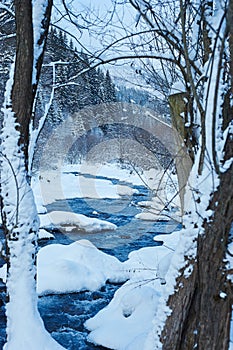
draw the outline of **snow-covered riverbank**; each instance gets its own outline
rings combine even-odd
[[[164,242],[163,246],[150,247],[131,252],[127,260],[122,262],[115,258],[98,250],[90,241],[80,240],[68,246],[54,244],[41,249],[38,258],[38,293],[66,293],[87,290],[93,291],[101,288],[107,281],[116,283],[125,282],[115,294],[109,305],[85,324],[90,332],[88,339],[92,342],[113,349],[142,349],[148,334],[152,327],[152,322],[159,298],[166,283],[166,271],[169,265],[174,247],[174,241],[177,245],[179,233],[175,232],[171,235],[156,236],[156,240]],[[140,201],[141,211],[135,216],[139,219],[148,220],[164,219],[163,207],[173,197],[176,190],[175,184],[170,182],[170,187],[166,186],[168,179],[162,179],[163,174],[153,169],[142,174],[138,174],[128,169],[122,169],[116,166],[105,165],[104,167],[86,165],[84,166],[70,166],[63,169],[63,173],[58,176],[53,173],[42,174],[39,183],[35,183],[36,198],[44,201],[45,205],[56,200],[68,198],[117,199],[123,197],[129,198],[138,191],[133,188],[134,185],[146,185],[151,191],[152,195],[149,202]],[[41,215],[41,226],[45,228],[52,224],[65,231],[77,228],[87,231],[96,231],[116,229],[113,224],[96,219],[84,217],[83,215],[56,211],[45,215]],[[177,199],[169,204],[171,208],[178,205]],[[121,184],[113,182],[120,179]],[[40,194],[38,189],[40,183]]]
[[[153,325],[153,318],[160,298],[166,285],[166,272],[172,257],[174,246],[179,241],[179,231],[169,234],[158,235],[154,238],[162,245],[153,243],[154,236],[159,233],[155,220],[160,220],[163,230],[178,204],[177,200],[170,201],[176,191],[175,180],[166,179],[170,186],[165,186],[165,176],[161,181],[161,172],[152,170],[142,173],[136,173],[129,169],[123,169],[113,164],[100,167],[95,167],[90,165],[65,167],[60,175],[55,172],[44,173],[33,179],[33,188],[40,216],[41,226],[39,234],[40,239],[52,238],[53,231],[55,239],[52,243],[41,248],[38,255],[38,263],[37,288],[39,296],[73,293],[84,291],[95,292],[104,287],[107,283],[122,284],[107,307],[100,311],[92,318],[86,321],[85,325],[89,332],[88,341],[112,349],[136,349],[141,350]],[[127,259],[127,252],[120,260],[112,255],[122,245],[124,251],[124,245],[139,239],[148,231],[147,244],[152,246],[136,249],[126,249],[131,252]],[[66,244],[60,244],[56,239],[57,229],[68,238]],[[168,233],[175,230],[179,223],[175,223],[169,227]],[[139,193],[143,187],[149,193],[145,196]],[[0,272],[2,278],[5,278],[5,270],[3,267]],[[115,247],[104,251],[100,248]],[[169,203],[165,212],[161,209]],[[70,205],[77,202],[75,209]],[[85,211],[79,206],[85,204]],[[73,345],[69,344],[68,349],[73,349]]]

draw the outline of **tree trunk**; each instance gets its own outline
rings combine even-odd
[[[232,27],[233,19],[233,1],[231,0],[229,2],[228,13],[227,12],[228,19],[227,23],[228,22],[229,40],[230,58],[230,73],[233,81],[233,25]],[[231,88],[231,92],[233,95],[233,82],[232,80]]]
[[[3,225],[6,237],[8,266],[7,277],[7,284],[8,302],[6,306],[7,326],[7,342],[4,346],[4,350],[18,349],[22,350],[63,349],[45,330],[37,308],[36,279],[36,265],[37,233],[39,226],[39,221],[32,191],[29,183],[27,162],[28,160],[29,126],[37,81],[32,81],[34,69],[39,73],[42,60],[38,61],[43,55],[45,39],[42,43],[40,53],[35,62],[33,37],[32,0],[15,0],[16,33],[17,43],[14,76],[10,78],[7,86],[3,111],[4,115],[3,129],[1,135],[2,148],[1,171],[1,194]],[[41,18],[41,24],[40,29],[43,36],[47,34],[52,2],[44,1],[42,5],[48,9],[44,14],[45,18]]]
[[[192,350],[196,349],[203,350],[228,350],[233,297],[232,285],[228,277],[226,257],[229,234],[233,220],[233,163],[228,169],[219,175],[219,186],[212,195],[207,210],[211,210],[212,214],[210,218],[203,221],[201,232],[196,239],[197,249],[195,261],[186,256],[186,266],[192,265],[192,272],[189,277],[185,277],[183,271],[179,271],[179,276],[176,281],[175,293],[168,298],[168,305],[172,311],[170,316],[167,319],[160,338],[163,345],[163,350]],[[230,98],[229,91],[226,90],[225,100],[222,106],[223,130],[229,125],[230,120],[233,120],[233,111],[230,107]],[[228,24],[228,28],[230,36],[230,46],[231,60],[230,64],[231,92],[232,90],[232,78],[233,74],[232,63],[233,52],[232,37],[233,32],[232,25],[232,20],[233,0],[229,0]],[[229,160],[233,157],[233,140],[231,134],[227,139],[225,147],[225,157],[224,161]],[[196,206],[195,210],[198,214],[198,202],[196,199]],[[193,229],[199,226],[194,222]],[[207,118],[211,118],[211,115],[205,117],[208,124]],[[206,214],[200,211],[201,216]],[[210,97],[209,103],[213,104]],[[208,169],[209,173],[214,170]]]
[[[33,61],[33,37],[32,14],[32,9],[31,0],[16,0],[15,3],[16,33],[17,31],[16,40],[16,58],[14,76],[14,80],[11,97],[12,99],[12,109],[15,114],[19,126],[20,138],[19,142],[23,148],[25,156],[25,163],[27,164],[28,155],[29,133],[29,125],[32,114],[33,96],[32,83]]]
[[[225,262],[226,250],[228,240],[228,236],[233,218],[233,188],[232,184],[233,174],[233,164],[227,172],[222,174],[219,187],[212,200],[210,206],[214,213],[210,221],[204,223],[204,234],[198,237],[197,246],[197,262],[190,261],[190,264],[194,264],[193,272],[189,278],[185,278],[181,272],[180,276],[177,280],[177,288],[182,283],[183,288],[178,288],[174,295],[170,296],[168,303],[172,311],[172,315],[168,318],[161,337],[163,345],[163,350],[171,350],[171,343],[174,350],[189,350],[193,349],[218,350],[227,350],[229,346],[229,333],[233,299],[232,294],[231,285],[227,278],[228,276]]]
[[[182,217],[187,209],[185,205],[184,199],[187,186],[186,187],[187,183],[193,163],[194,155],[194,150],[196,146],[196,142],[194,138],[192,127],[192,123],[190,123],[190,127],[185,126],[186,122],[188,122],[188,117],[191,106],[186,101],[190,101],[188,94],[184,92],[180,93],[177,93],[169,96],[169,102],[170,110],[172,121],[172,125],[175,130],[174,134],[176,146],[175,162],[178,180],[179,186],[179,192],[181,207],[181,211]]]

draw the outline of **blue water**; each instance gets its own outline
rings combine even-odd
[[[78,239],[88,239],[100,249],[107,253],[115,256],[122,261],[126,260],[130,252],[146,246],[154,246],[160,244],[153,241],[153,237],[157,234],[162,233],[170,233],[179,226],[174,221],[164,222],[152,222],[135,219],[135,215],[141,211],[136,205],[140,201],[149,199],[151,194],[149,190],[143,186],[133,186],[140,192],[130,197],[126,196],[119,199],[79,199],[63,200],[57,201],[47,206],[48,211],[59,210],[70,210],[76,213],[81,213],[90,217],[94,217],[114,223],[118,227],[116,231],[109,231],[92,233],[80,232],[63,233],[53,229],[55,240],[45,240],[40,242],[41,246],[54,243],[69,244]],[[107,305],[120,285],[107,284],[97,292],[82,292],[69,294],[55,295],[49,295],[39,298],[39,310],[44,321],[46,327],[53,337],[68,350],[84,350],[105,349],[102,347],[93,345],[87,342],[87,337],[88,333],[83,324],[89,318],[93,316],[101,309]],[[0,349],[5,341],[5,326],[4,303],[5,296],[4,285],[0,283]],[[117,180],[111,180],[115,184],[123,184]],[[102,179],[107,179],[104,177],[98,177]]]

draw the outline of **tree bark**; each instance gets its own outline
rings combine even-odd
[[[7,342],[4,347],[5,350],[17,349],[26,350],[39,350],[43,348],[56,349],[64,349],[47,333],[37,308],[36,273],[37,232],[39,227],[39,222],[34,198],[28,177],[28,164],[29,126],[31,119],[32,109],[37,83],[37,79],[33,82],[32,77],[39,74],[44,48],[50,17],[52,1],[48,0],[43,3],[47,10],[41,16],[40,38],[44,38],[35,51],[33,40],[34,34],[32,10],[32,3],[37,4],[29,0],[15,0],[16,35],[17,41],[15,67],[13,81],[9,80],[3,109],[4,115],[4,121],[1,136],[2,155],[1,160],[1,194],[3,225],[6,238],[8,267],[7,274],[7,284],[8,302],[6,306],[7,324]]]
[[[28,155],[29,133],[29,124],[32,116],[33,94],[32,83],[33,61],[33,37],[32,14],[32,7],[31,0],[15,0],[16,26],[16,58],[14,76],[14,81],[12,89],[12,109],[15,114],[19,126],[20,138],[19,142],[23,149],[25,157],[25,163],[27,164]]]
[[[190,103],[186,102],[190,100],[189,93],[183,92],[181,93],[177,93],[169,96],[169,102],[170,110],[172,121],[172,125],[175,130],[174,134],[176,145],[176,151],[175,162],[179,186],[179,192],[181,207],[181,211],[182,217],[186,209],[184,200],[186,189],[187,183],[193,163],[194,157],[194,151],[196,147],[196,141],[194,137],[193,127],[193,123],[189,121],[189,128],[185,125],[188,120],[188,115],[190,115],[190,110],[192,107]]]
[[[220,180],[218,188],[212,195],[209,205],[208,210],[212,210],[212,215],[208,221],[204,219],[203,226],[203,233],[199,234],[197,238],[197,251],[195,261],[185,257],[187,264],[194,266],[191,275],[187,278],[184,277],[183,271],[180,271],[179,276],[176,281],[176,286],[174,294],[169,297],[168,304],[172,311],[171,315],[168,317],[160,338],[163,345],[163,350],[191,350],[195,349],[204,350],[228,350],[229,346],[230,324],[232,311],[233,295],[232,285],[228,277],[229,272],[226,265],[226,257],[229,234],[233,220],[233,163],[225,172],[220,173]],[[230,64],[230,73],[231,93],[232,95],[233,69],[232,63],[233,53],[233,31],[232,27],[233,9],[233,0],[229,1],[228,23],[230,50],[231,59]],[[222,107],[223,125],[223,131],[229,124],[230,120],[233,120],[233,110],[226,105],[231,105],[225,101]],[[231,134],[227,139],[225,147],[225,161],[233,158],[233,140]]]
[[[232,27],[233,19],[233,0],[229,0],[229,4],[228,8],[227,19],[229,35],[229,40],[230,58],[230,73],[232,78],[231,91],[232,95],[233,93],[233,25]]]
[[[172,314],[168,319],[162,335],[163,350],[170,350],[173,343],[173,350],[184,350],[199,349],[212,350],[216,349],[227,350],[229,345],[229,333],[233,299],[232,294],[232,286],[227,278],[228,274],[225,261],[228,238],[228,236],[233,218],[233,188],[232,184],[233,174],[233,164],[227,172],[222,174],[220,184],[218,190],[214,195],[210,205],[210,209],[214,210],[214,214],[209,222],[204,222],[204,234],[198,237],[197,246],[197,262],[190,261],[190,264],[194,264],[194,268],[191,276],[187,279],[181,274],[177,281],[177,287],[182,283],[183,287],[178,289],[176,293],[170,297],[168,303],[172,310]]]
[[[32,111],[33,105],[41,70],[47,37],[51,14],[52,4],[52,0],[48,0],[44,18],[41,24],[42,28],[41,34],[37,43],[34,44],[33,31],[32,5],[31,0],[15,0],[14,5],[15,3],[16,35],[16,58],[14,76],[14,81],[11,94],[12,104],[12,109],[15,114],[20,134],[20,138],[19,143],[23,149],[25,158],[26,171],[28,166],[29,129],[30,122],[32,118]],[[34,51],[34,45],[36,44],[42,47],[41,52],[36,62],[35,62]],[[36,73],[36,77],[35,81],[32,81],[33,71],[34,69]],[[32,66],[34,62],[36,67]]]

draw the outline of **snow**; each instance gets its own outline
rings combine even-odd
[[[36,251],[35,242],[36,236],[39,226],[39,221],[32,191],[28,183],[27,174],[25,167],[25,161],[23,151],[19,147],[19,134],[14,113],[11,109],[11,102],[10,98],[13,81],[13,76],[14,66],[11,67],[10,78],[6,86],[4,105],[2,109],[4,115],[3,126],[1,136],[1,184],[2,210],[6,220],[6,226],[11,238],[8,242],[8,247],[11,253],[9,261],[10,265],[6,282],[8,293],[10,297],[6,307],[7,325],[6,329],[7,335],[7,341],[3,348],[5,350],[14,350],[18,349],[25,350],[31,349],[32,350],[59,350],[64,349],[51,336],[45,329],[44,325],[37,308],[36,284],[35,279],[36,269],[34,263],[34,259]]]
[[[112,181],[105,179],[101,179],[94,177],[88,177],[81,175],[77,176],[73,173],[63,172],[59,175],[56,171],[42,172],[39,177],[33,178],[32,185],[37,205],[39,211],[43,210],[43,206],[59,200],[78,198],[85,198],[100,199],[102,198],[117,199],[123,196],[131,196],[138,191],[126,185],[116,185],[112,183]]]
[[[220,298],[224,299],[228,296],[227,295],[226,293],[221,291],[219,295],[220,297]]]
[[[2,279],[4,283],[6,283],[7,269],[7,264],[4,264],[0,269],[0,279]]]
[[[137,286],[137,284],[132,284],[132,282],[128,282],[116,292],[114,298],[106,308],[102,310],[93,318],[88,320],[85,325],[91,332],[87,339],[95,344],[100,344],[111,349],[124,349],[141,350],[147,334],[152,325],[153,317],[155,313],[159,295],[154,289],[147,285]]]
[[[37,291],[39,295],[74,292],[85,290],[93,291],[99,289],[108,281],[118,283],[128,281],[118,289],[109,305],[92,318],[87,321],[85,325],[90,331],[89,340],[95,344],[99,344],[114,349],[140,350],[144,348],[147,337],[153,326],[153,320],[162,291],[165,287],[167,270],[173,253],[172,250],[179,240],[180,232],[175,232],[169,235],[156,236],[156,240],[164,242],[163,246],[143,248],[129,254],[129,259],[122,263],[116,258],[100,251],[88,240],[80,240],[68,245],[54,244],[41,248],[38,255]],[[1,278],[5,278],[6,270],[4,266],[0,271]]]
[[[106,282],[108,280],[112,282],[120,282],[125,281],[128,277],[128,273],[123,268],[123,264],[116,258],[100,251],[88,240],[80,240],[68,245],[54,244],[41,248],[38,254],[38,281],[37,288],[38,294],[57,293],[64,293],[85,290],[93,291],[102,287]]]
[[[89,240],[79,240],[69,245],[55,244],[46,246],[40,249],[38,253],[38,269],[37,282],[38,280],[37,290],[39,294],[54,293],[63,293],[84,290],[94,290],[98,289],[105,284],[107,280],[117,283],[129,280],[126,285],[132,286],[144,285],[144,281],[159,281],[158,287],[162,279],[164,282],[167,268],[167,261],[172,253],[171,251],[179,239],[179,233],[178,231],[168,235],[161,235],[155,237],[157,241],[164,241],[164,246],[148,247],[131,252],[128,259],[124,262],[120,262],[116,257],[109,255],[99,250]],[[6,268],[6,264],[0,270],[0,277],[5,280]],[[126,286],[121,287],[126,291]]]
[[[86,327],[90,330],[89,339],[93,343],[121,350],[161,349],[159,335],[167,316],[171,311],[167,306],[168,297],[173,293],[179,269],[185,266],[184,275],[187,279],[192,272],[192,265],[187,265],[184,256],[195,258],[196,252],[195,238],[203,232],[203,222],[210,220],[213,212],[207,209],[212,195],[220,182],[214,171],[214,160],[212,135],[209,131],[215,127],[218,163],[222,158],[225,138],[221,136],[219,120],[215,123],[211,117],[206,119],[206,156],[202,176],[197,176],[200,151],[197,157],[189,179],[189,184],[193,197],[185,203],[190,212],[184,219],[185,230],[168,235],[155,236],[154,240],[163,242],[163,246],[146,248],[130,253],[127,261],[123,262],[98,250],[93,244],[86,240],[81,240],[66,246],[55,244],[40,249],[38,256],[38,281],[37,288],[38,294],[59,293],[98,289],[108,281],[125,283],[115,294],[109,305],[86,323]],[[31,278],[36,271],[28,269],[31,265],[31,257],[34,252],[33,242],[35,235],[30,233],[25,240],[25,226],[29,227],[33,232],[38,230],[38,220],[32,192],[25,179],[24,162],[22,153],[18,152],[18,135],[13,114],[5,105],[12,105],[7,99],[10,95],[11,82],[7,90],[4,112],[4,128],[1,136],[3,159],[2,182],[7,184],[2,191],[4,205],[7,209],[7,226],[13,233],[22,235],[18,242],[11,242],[10,246],[12,258],[7,285],[11,299],[7,306],[8,328],[8,341],[3,350],[30,349],[37,350],[46,349],[62,349],[45,330],[36,307],[36,298],[32,291],[35,285]],[[54,237],[44,228],[58,228],[65,231],[82,230],[90,233],[105,230],[115,230],[117,226],[102,220],[89,218],[81,214],[54,211],[48,214],[45,205],[60,199],[75,198],[103,198],[118,199],[125,196],[132,196],[137,191],[126,185],[116,185],[111,182],[113,169],[112,165],[106,165],[105,169],[85,164],[78,167],[79,176],[70,173],[71,167],[62,170],[61,175],[50,172],[41,174],[39,179],[33,179],[33,190],[36,198],[37,210],[41,215],[41,228],[38,234],[40,239]],[[125,182],[141,185],[145,184],[155,193],[151,201],[139,203],[145,210],[135,217],[145,220],[165,219],[163,208],[168,201],[171,207],[177,208],[180,204],[173,200],[172,190],[167,194],[164,186],[160,187],[159,193],[155,190],[160,182],[161,176],[157,178],[148,171],[141,174],[130,174],[130,170],[115,168],[115,178]],[[218,107],[216,112],[212,103],[207,103],[214,97],[218,82],[216,73],[221,58],[217,49],[214,53],[213,65],[206,64],[204,76],[209,77],[210,67],[212,78],[208,80],[209,88],[203,99],[207,101],[205,112],[207,116],[219,115],[220,97],[217,102]],[[33,15],[35,43],[35,66],[42,47],[37,43],[41,33],[41,22],[47,2],[43,0],[33,1]],[[226,171],[232,163],[232,158],[220,167],[220,171]],[[0,276],[4,281],[6,273],[6,266],[0,268]],[[180,84],[173,87],[173,92],[183,90]],[[225,292],[220,292],[220,298],[226,298]],[[228,255],[229,265],[232,265],[232,257]],[[213,15],[217,29],[219,22]],[[102,173],[107,179],[99,179]],[[19,217],[23,224],[18,226]],[[198,210],[194,207],[198,201]],[[228,250],[232,252],[232,244]],[[93,174],[88,178],[86,174]],[[35,70],[33,79],[35,83]]]
[[[159,213],[159,209],[157,212],[149,211],[144,211],[140,213],[136,214],[135,218],[148,221],[169,221],[170,219],[171,218],[167,217],[166,216]]]
[[[49,229],[54,228],[68,232],[78,230],[82,230],[90,233],[102,231],[107,230],[116,230],[117,226],[113,224],[106,221],[95,218],[90,218],[82,214],[78,214],[71,212],[53,211],[44,215],[40,215],[40,223],[41,221],[40,227]]]
[[[39,240],[44,239],[54,239],[55,237],[55,236],[46,230],[44,229],[39,229],[38,234],[38,238]]]
[[[30,124],[30,136],[28,154],[29,152],[28,161],[28,166],[30,174],[31,175],[32,170],[32,166],[33,160],[36,144],[37,141],[40,133],[43,127],[48,114],[50,108],[53,101],[55,89],[56,69],[56,62],[52,62],[51,64],[53,71],[53,79],[49,101],[46,103],[43,116],[40,118],[38,127],[36,129],[33,125],[33,123]],[[35,106],[35,104],[33,108],[34,110]]]
[[[232,241],[229,245],[228,243],[228,252],[226,256],[228,263],[228,268],[229,270],[233,270],[233,243]],[[233,283],[233,274],[229,274],[228,279],[230,279]]]
[[[46,213],[45,205],[52,203],[58,200],[77,198],[87,198],[96,199],[107,198],[111,199],[128,198],[139,192],[126,184],[145,186],[152,192],[152,200],[137,203],[143,211],[135,216],[139,219],[152,221],[159,220],[168,221],[171,217],[180,222],[180,205],[179,196],[174,195],[177,191],[178,185],[176,176],[168,173],[164,174],[163,171],[154,168],[138,173],[129,168],[122,168],[117,164],[97,164],[85,163],[83,164],[62,166],[61,174],[54,171],[41,172],[37,177],[33,177],[32,182],[32,186],[39,214]],[[166,205],[170,209],[175,208],[176,212],[169,213],[162,211]],[[112,179],[120,180],[122,184],[113,184]]]
[[[85,163],[69,165],[64,165],[62,169],[63,172],[77,172],[83,175],[88,174],[90,174],[96,176],[103,176],[110,179],[117,179],[127,183],[127,182],[131,184],[138,185],[142,185],[142,181],[136,172],[129,166],[129,168],[124,168],[116,163],[109,163],[95,164],[88,162],[83,162]]]
[[[161,294],[166,282],[166,275],[169,265],[173,253],[171,249],[178,243],[180,234],[179,232],[175,232],[167,237],[166,235],[156,236],[157,241],[164,241],[167,246],[147,247],[130,253],[128,260],[123,263],[125,269],[129,274],[129,279],[122,287],[118,289],[109,305],[92,318],[86,321],[85,326],[91,331],[88,337],[89,341],[113,349],[126,350],[140,350],[144,348],[148,335],[153,328],[153,321]]]
[[[114,349],[131,350],[152,349],[155,339],[154,333],[155,319],[161,330],[166,317],[170,312],[165,303],[166,297],[174,286],[179,269],[184,263],[184,253],[191,255],[195,252],[195,245],[193,241],[198,231],[191,226],[190,231],[186,230],[155,236],[154,240],[162,243],[162,246],[146,247],[130,253],[128,259],[123,263],[114,257],[100,251],[90,242],[86,240],[81,240],[69,245],[54,244],[41,248],[38,255],[38,278],[37,291],[39,295],[54,293],[65,293],[86,290],[94,291],[102,287],[107,281],[116,282],[126,282],[117,291],[109,305],[92,318],[86,321],[85,325],[90,332],[88,339],[93,343]],[[104,229],[115,229],[114,225],[101,220],[88,218],[83,215],[66,212],[55,212],[40,215],[41,227],[51,228],[55,225],[63,230],[82,229],[88,232],[93,232]],[[70,179],[78,178],[73,174],[63,172],[64,183],[70,183]],[[54,184],[53,174],[49,173],[44,180],[50,185]],[[192,271],[192,267],[188,266],[184,273],[187,278]],[[122,178],[127,171],[113,173],[118,178]],[[113,183],[108,180],[98,179],[97,182],[103,181],[111,187]],[[210,183],[208,179],[200,188],[201,192]],[[141,205],[152,206],[150,202],[142,202]],[[74,171],[74,167],[65,169],[66,172]],[[0,271],[0,276],[4,277],[4,267]],[[111,178],[110,170],[107,165],[109,179]],[[203,200],[203,207],[207,204],[207,199]],[[152,182],[153,177],[149,174],[148,179]],[[39,233],[46,236],[47,232],[43,231]],[[97,170],[89,168],[90,173]],[[208,217],[212,213],[205,212]],[[127,181],[130,182],[130,173]],[[156,203],[155,197],[152,203]],[[102,169],[102,174],[106,175]],[[40,198],[38,194],[38,204]],[[156,205],[158,209],[159,201]]]
[[[45,40],[46,39],[41,40],[41,38],[44,32],[44,30],[42,26],[42,20],[44,20],[44,16],[48,5],[48,1],[46,0],[33,0],[32,3],[32,9],[33,25],[34,47],[34,59],[33,68],[34,66],[33,73],[33,83],[34,85],[37,81],[37,62],[43,51]]]
[[[116,258],[100,251],[88,240],[79,240],[69,245],[53,244],[39,249],[38,258],[37,291],[39,295],[54,293],[64,293],[88,290],[93,291],[99,289],[108,281],[116,283],[126,282],[117,291],[109,305],[92,318],[85,322],[85,326],[90,330],[89,341],[114,349],[140,350],[144,348],[148,336],[153,328],[153,321],[163,289],[166,287],[168,267],[173,255],[173,251],[179,242],[180,232],[178,231],[168,235],[159,235],[155,237],[156,241],[164,242],[162,246],[146,247],[130,253],[128,258],[125,262],[121,262]],[[0,275],[3,279],[6,271],[4,266],[0,271]]]
[[[179,240],[180,234],[175,231],[172,235],[158,235],[154,239],[161,242],[162,246],[142,248],[129,254],[128,260],[122,263],[117,259],[98,250],[93,244],[86,240],[77,241],[69,245],[54,244],[41,248],[38,254],[38,260],[37,291],[39,295],[51,293],[63,293],[87,290],[93,291],[99,289],[108,281],[125,283],[115,294],[113,299],[108,306],[91,319],[86,322],[86,326],[90,331],[89,340],[94,343],[116,349],[143,349],[153,329],[153,319],[167,282],[167,273],[174,254],[174,250]],[[52,171],[42,173],[32,180],[33,189],[39,211],[46,214],[40,215],[41,229],[51,229],[55,227],[65,232],[82,230],[90,233],[99,232],[103,230],[115,230],[116,226],[108,222],[72,212],[60,211],[47,212],[44,206],[57,200],[71,198],[108,198],[117,199],[131,196],[136,192],[131,185],[146,185],[152,192],[152,201],[138,203],[143,212],[136,217],[144,220],[148,219],[153,221],[157,219],[169,220],[166,216],[161,215],[165,203],[170,201],[176,190],[176,177],[171,181],[171,175],[163,174],[162,170],[152,169],[137,173],[129,168],[122,169],[116,164],[105,164],[93,165],[89,163],[77,165],[63,166],[60,174]],[[121,181],[120,185],[113,184],[112,178]],[[174,201],[169,208],[178,207],[179,203]],[[48,235],[45,231],[40,231],[41,237]],[[170,182],[170,187],[166,185]]]

